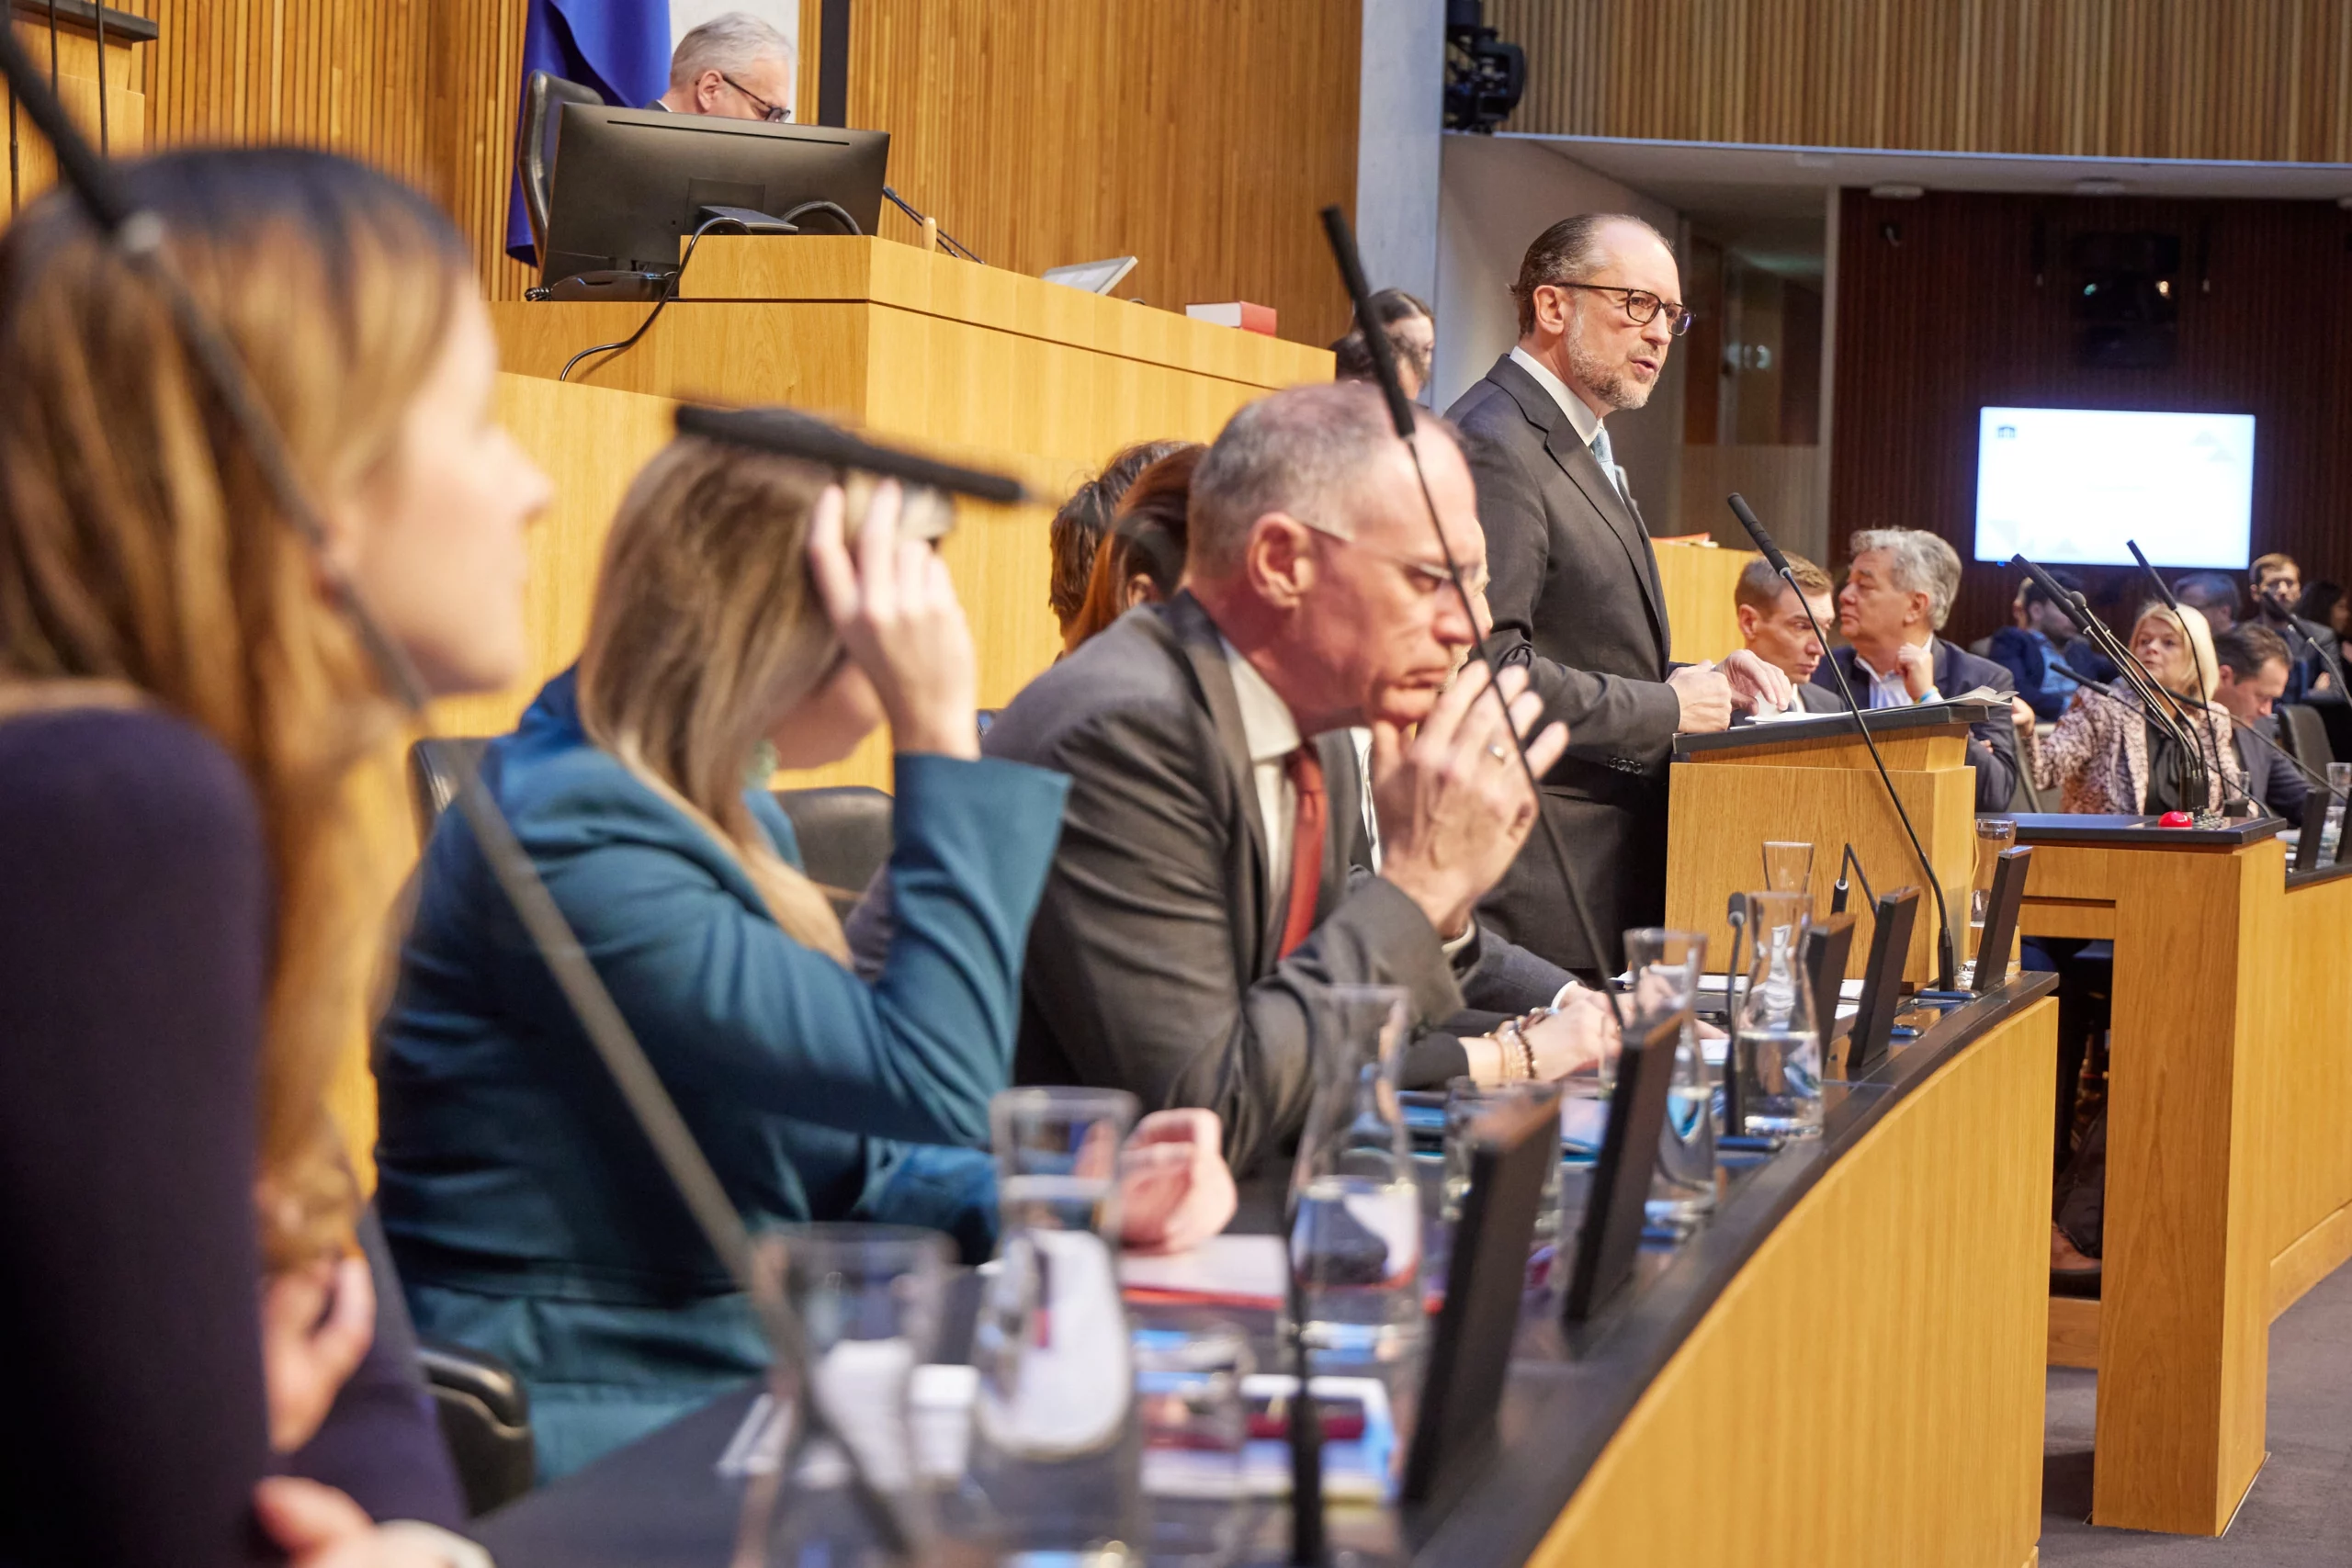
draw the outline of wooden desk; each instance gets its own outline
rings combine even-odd
[[[2269,1321],[2352,1253],[2352,1069],[2342,1039],[2352,1007],[2352,880],[2327,873],[2289,888],[2275,820],[2211,834],[2166,833],[2092,818],[2021,818],[2018,840],[2036,849],[2021,924],[2027,935],[2109,940],[2114,946],[2103,1300],[2052,1303],[2052,1360],[2098,1368],[2094,1524],[2214,1536],[2225,1528],[2263,1461]]]
[[[1384,1519],[1366,1508],[1334,1509],[1335,1539],[1348,1545],[1381,1538],[1384,1523],[1423,1568],[1581,1568],[1585,1564],[1688,1564],[1691,1568],[1874,1568],[1894,1562],[2024,1568],[2039,1538],[2043,1419],[2044,1271],[2054,1007],[2047,976],[2026,977],[1948,1017],[1831,1105],[1825,1134],[1734,1179],[1714,1221],[1681,1247],[1645,1248],[1635,1284],[1597,1321],[1564,1337],[1540,1299],[1523,1327],[1503,1412],[1503,1443],[1469,1494],[1448,1509]],[[508,1568],[663,1568],[725,1561],[741,1495],[711,1470],[750,1397],[726,1398],[484,1520],[480,1535]],[[1261,1550],[1283,1533],[1278,1504],[1257,1538]]]
[[[789,404],[856,423],[879,435],[1017,475],[1042,502],[1015,509],[962,504],[958,529],[942,547],[972,624],[979,657],[981,705],[1001,706],[1060,652],[1059,634],[1048,606],[1047,520],[1058,501],[1124,446],[1160,437],[1209,441],[1236,409],[1274,389],[1331,378],[1330,354],[872,238],[713,236],[704,239],[684,278],[684,292],[632,350],[582,363],[573,381],[664,398]],[[645,305],[507,302],[492,306],[507,369],[552,379],[579,349],[625,338],[645,320]],[[886,740],[879,735],[843,765],[791,778],[790,784],[890,784]]]

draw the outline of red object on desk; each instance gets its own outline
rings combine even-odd
[[[2189,828],[2194,826],[2194,819],[2191,814],[2185,811],[2175,810],[2164,813],[2159,818],[2158,826],[2162,828]]]

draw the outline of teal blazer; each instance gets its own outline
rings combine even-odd
[[[945,1230],[970,1259],[992,1247],[996,1219],[987,1105],[1009,1080],[1027,932],[1057,844],[1067,780],[1012,762],[899,756],[888,886],[895,934],[870,981],[785,934],[739,863],[709,834],[585,737],[570,671],[549,682],[514,732],[489,746],[482,777],[742,1213],[759,1222],[865,1219]],[[767,1359],[748,1310],[688,1216],[496,886],[461,813],[449,811],[427,845],[394,998],[378,1036],[379,1207],[420,1331],[503,1357],[529,1383],[543,1477],[561,1474],[756,1374]],[[745,797],[781,856],[799,863],[791,823],[763,788]]]

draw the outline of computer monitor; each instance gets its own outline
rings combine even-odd
[[[873,233],[878,223],[889,138],[887,132],[741,120],[662,111],[566,104],[559,126],[542,283],[548,286],[584,272],[605,270],[671,272],[679,265],[680,241],[695,231],[706,206],[742,207],[781,218],[806,201],[831,201],[847,212],[861,232]],[[842,232],[831,214],[810,214],[799,221],[807,232]]]

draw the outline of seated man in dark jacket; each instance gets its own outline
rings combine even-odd
[[[2213,699],[2236,720],[2234,741],[2245,770],[2247,794],[2269,812],[2299,824],[2312,785],[2281,745],[2274,705],[2287,687],[2293,660],[2284,641],[2266,626],[2249,622],[2214,637],[2217,682]]]
[[[2022,584],[2012,609],[2018,624],[1996,631],[1985,650],[1987,659],[2010,671],[2016,691],[2041,721],[2056,723],[2079,682],[2057,667],[2061,662],[2080,674],[2103,682],[2116,678],[2113,665],[2083,637],[2064,607],[2050,597],[2038,581],[2030,579]],[[2083,585],[2072,574],[2060,570],[2050,573],[2062,588],[2079,593]]]
[[[1128,615],[1031,683],[993,723],[985,752],[1066,773],[1072,781],[1060,843],[1030,938],[1016,1078],[1107,1085],[1136,1091],[1147,1108],[1205,1106],[1225,1117],[1227,1156],[1242,1171],[1296,1135],[1319,1063],[1342,1047],[1327,1000],[1332,985],[1385,984],[1408,989],[1419,1024],[1453,1015],[1487,961],[1472,908],[1502,874],[1534,821],[1534,800],[1479,663],[1453,673],[1478,633],[1472,611],[1453,590],[1407,454],[1367,387],[1294,388],[1241,411],[1204,459],[1192,482],[1186,592]],[[1415,1045],[1412,1077],[1560,1076],[1598,1050],[1596,1009],[1577,1010],[1468,1040],[1424,1033]],[[1416,440],[1451,547],[1475,594],[1484,576],[1485,550],[1467,468],[1445,427],[1427,416]],[[1382,853],[1371,875],[1350,726],[1372,728],[1371,775]],[[1566,736],[1555,726],[1530,749],[1538,773],[1558,757]],[[1514,717],[1526,728],[1539,705],[1521,697]],[[1518,694],[1525,677],[1506,671],[1506,693]]]
[[[1838,595],[1839,630],[1850,644],[1830,656],[1847,677],[1858,704],[1867,709],[1952,700],[1982,686],[2002,694],[2020,715],[2030,712],[2015,698],[2016,683],[2008,670],[1976,657],[1935,635],[1948,616],[1960,584],[1961,565],[1950,544],[1923,530],[1873,529],[1853,535],[1847,583]],[[1981,812],[2007,810],[2016,786],[2018,766],[2014,724],[2005,716],[1973,726],[1967,754],[1976,775],[1976,808]],[[1814,675],[1815,683],[1835,688],[1836,679],[1826,660]]]

